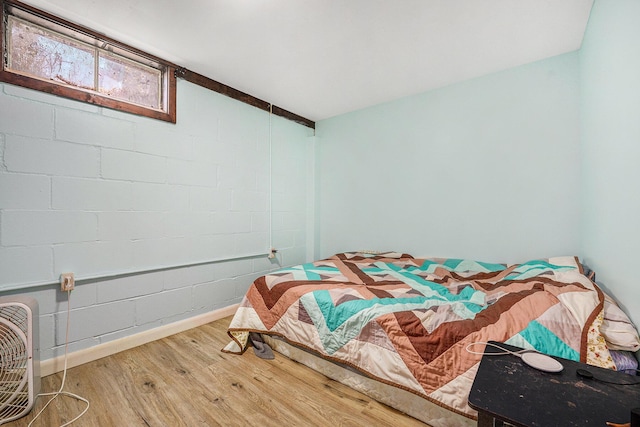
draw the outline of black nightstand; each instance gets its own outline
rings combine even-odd
[[[635,376],[559,358],[555,358],[565,367],[560,373],[548,373],[537,370],[527,365],[518,357],[512,355],[490,356],[485,355],[482,359],[469,396],[469,405],[479,412],[478,427],[502,426],[504,421],[519,427],[590,427],[606,427],[606,422],[629,423],[631,409],[640,407],[640,385],[620,385],[606,383],[598,380],[627,383],[640,381],[640,376]],[[593,374],[593,379],[582,377],[577,374],[579,368]],[[500,353],[499,349],[487,345],[485,353]],[[516,352],[522,349],[500,343],[494,343]]]

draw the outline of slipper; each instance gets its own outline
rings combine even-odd
[[[249,338],[254,349],[255,355],[263,359],[270,360],[275,358],[272,350],[269,345],[265,343],[260,334],[253,332],[249,333]]]

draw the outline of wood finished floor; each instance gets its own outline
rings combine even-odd
[[[228,341],[226,330],[231,318],[225,318],[200,327],[68,370],[65,391],[75,393],[89,400],[91,404],[89,411],[72,426],[142,426],[146,427],[175,426],[254,426],[264,427],[309,426],[390,426],[425,427],[425,424],[392,409],[277,353],[275,360],[266,361],[256,357],[251,350],[241,356],[226,354],[219,351]],[[70,420],[84,408],[85,404],[69,397],[59,396],[33,425],[38,426],[59,426]],[[34,408],[27,416],[5,425],[11,427],[26,426],[49,398],[40,396]],[[62,377],[60,373],[42,378],[42,392],[50,392],[59,390]]]

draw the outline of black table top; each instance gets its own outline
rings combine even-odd
[[[634,376],[555,357],[564,367],[563,371],[556,373],[543,372],[526,365],[519,357],[512,355],[490,356],[485,355],[482,359],[469,396],[469,406],[517,426],[532,427],[574,426],[579,427],[591,426],[606,427],[606,422],[629,423],[631,410],[640,406],[640,384],[632,385],[609,384],[603,381],[628,383],[640,381],[640,376]],[[578,369],[586,370],[593,375],[592,379],[582,377],[577,374]],[[494,343],[514,351],[522,349],[500,343]],[[500,350],[487,346],[485,353],[500,352]]]

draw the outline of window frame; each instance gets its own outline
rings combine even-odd
[[[0,0],[0,36],[1,56],[0,81],[51,94],[116,110],[165,121],[176,124],[176,65],[113,39],[97,32],[22,3],[14,0]],[[29,76],[15,72],[7,68],[8,58],[8,49],[6,37],[8,15],[15,16],[19,19],[25,20],[23,15],[32,16],[34,25],[43,26],[37,21],[44,21],[63,28],[82,37],[75,36],[71,38],[87,43],[82,38],[92,40],[94,44],[106,44],[124,58],[146,66],[150,63],[157,64],[162,73],[161,84],[162,109],[156,109],[132,103],[105,95],[93,90],[84,89],[51,81]],[[140,57],[148,63],[134,60],[131,56]],[[8,9],[15,9],[17,13],[10,13]],[[107,49],[97,48],[101,51],[111,52]]]

